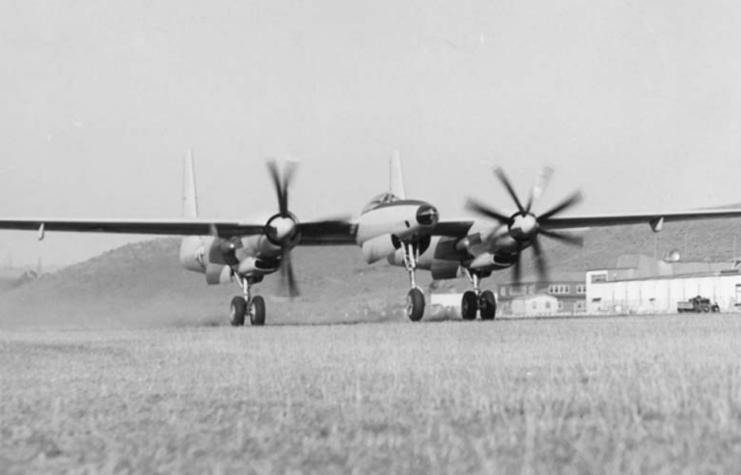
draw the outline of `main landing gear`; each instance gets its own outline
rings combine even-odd
[[[473,271],[465,270],[474,287],[474,291],[466,291],[463,295],[461,305],[461,312],[463,320],[475,320],[477,311],[480,311],[481,320],[494,320],[496,312],[496,300],[493,293],[489,290],[481,291],[480,286],[481,275]]]
[[[423,292],[416,286],[415,272],[419,255],[419,246],[415,243],[402,242],[401,247],[403,251],[404,263],[409,276],[411,289],[407,294],[406,303],[406,313],[408,318],[412,321],[419,321],[423,317],[425,305],[425,298]]]
[[[260,326],[264,325],[266,312],[264,299],[260,296],[251,296],[251,287],[257,281],[251,277],[246,277],[236,276],[245,296],[237,296],[232,299],[230,310],[230,322],[232,326],[244,326],[245,316],[249,314],[250,324],[254,326]]]

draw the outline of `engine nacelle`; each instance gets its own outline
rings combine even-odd
[[[364,242],[362,246],[362,252],[365,259],[368,264],[371,264],[391,255],[398,249],[400,244],[398,240],[395,239],[389,234],[376,237]]]
[[[241,275],[250,274],[254,275],[257,274],[267,274],[275,272],[278,268],[278,261],[270,261],[254,257],[248,257],[240,261],[236,271]]]
[[[280,256],[282,252],[280,245],[274,244],[266,235],[255,235],[242,238],[242,242],[245,249],[250,249],[250,254],[270,258]],[[238,253],[237,255],[242,261],[244,257]]]
[[[489,272],[509,268],[516,262],[516,255],[504,254],[495,254],[486,252],[479,255],[470,262],[467,267],[473,270],[481,272]]]
[[[206,266],[208,262],[208,253],[207,251],[210,247],[210,242],[207,242],[209,238],[190,236],[182,239],[179,254],[179,259],[182,266],[188,270],[201,273],[205,272]]]
[[[233,281],[233,273],[230,267],[222,265],[216,264],[207,264],[205,270],[206,276],[206,280],[209,285],[216,285],[221,284],[228,283]]]

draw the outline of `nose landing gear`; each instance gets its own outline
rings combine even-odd
[[[408,292],[406,302],[406,313],[408,318],[412,321],[419,321],[423,317],[425,305],[425,298],[423,293],[416,285],[415,273],[419,256],[419,248],[417,244],[413,243],[401,242],[403,252],[404,262],[407,271],[409,275],[411,290]]]

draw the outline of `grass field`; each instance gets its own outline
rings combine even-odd
[[[234,329],[228,327],[93,331],[19,330],[0,332],[0,472],[235,473],[464,473],[737,473],[741,464],[741,315],[684,315],[678,316],[597,318],[479,322],[439,322],[270,327]]]

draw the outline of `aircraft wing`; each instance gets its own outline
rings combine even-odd
[[[435,226],[431,234],[434,236],[457,237],[461,238],[467,236],[469,231],[476,221],[472,219],[464,219],[462,220],[439,221]]]
[[[104,220],[25,218],[0,218],[0,229],[37,231],[41,238],[46,231],[102,233],[155,235],[197,236],[216,235],[223,238],[264,234],[265,224],[248,223],[236,221],[209,221],[200,219],[144,220]],[[354,225],[346,221],[334,220],[330,221],[299,222],[298,227],[302,237],[301,244],[314,245],[327,245],[354,244]]]
[[[702,210],[683,212],[653,213],[647,213],[616,215],[594,215],[570,217],[551,217],[539,222],[539,226],[544,229],[569,229],[644,224],[648,224],[653,227],[658,226],[663,222],[673,222],[718,219],[741,218],[741,209],[729,209],[725,210]],[[478,219],[459,219],[461,220],[439,221],[432,231],[432,235],[439,236],[463,238],[467,235]]]
[[[546,229],[555,229],[601,227],[640,224],[648,224],[653,227],[658,226],[663,222],[672,222],[717,219],[741,218],[741,209],[728,209],[726,210],[702,210],[683,212],[651,213],[616,215],[603,215],[568,217],[556,217],[548,218],[539,222],[540,227]]]
[[[298,222],[298,227],[301,237],[298,245],[356,245],[355,237],[357,232],[357,225],[344,220],[331,220],[329,221],[303,222]]]

